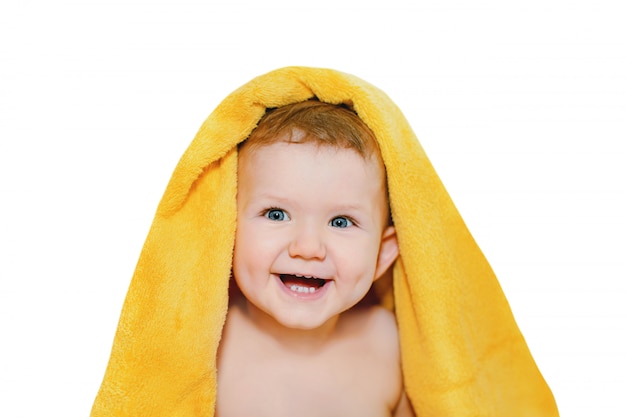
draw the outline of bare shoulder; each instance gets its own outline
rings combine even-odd
[[[369,343],[375,343],[377,347],[384,356],[390,365],[398,365],[396,377],[398,384],[392,407],[394,417],[416,417],[410,402],[407,396],[401,381],[402,377],[400,369],[400,353],[397,322],[394,314],[388,310],[379,306],[375,306],[370,308],[366,314],[369,316],[367,320],[371,323],[371,337],[374,337]]]
[[[390,413],[399,416],[412,416],[403,388],[398,331],[395,315],[391,311],[379,306],[369,306],[365,307],[359,307],[344,313],[347,324],[347,337],[351,339],[353,356],[357,350],[362,351],[367,359],[366,367],[371,369],[371,372],[377,376],[375,380],[384,381],[383,386],[379,386],[375,392],[382,395]]]

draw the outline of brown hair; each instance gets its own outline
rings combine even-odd
[[[268,110],[246,141],[242,143],[241,147],[252,148],[268,145],[278,142],[307,143],[311,142],[334,147],[354,150],[364,158],[374,157],[382,163],[376,139],[369,127],[346,105],[336,105],[325,103],[314,99]]]

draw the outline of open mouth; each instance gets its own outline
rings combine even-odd
[[[300,275],[294,274],[280,274],[279,277],[283,284],[292,291],[299,293],[306,294],[310,294],[314,293],[321,288],[326,284],[328,280],[323,279],[311,276]]]

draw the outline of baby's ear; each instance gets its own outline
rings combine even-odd
[[[375,281],[382,276],[396,259],[398,257],[399,251],[396,232],[394,226],[389,226],[383,231],[378,256],[376,271],[374,278]]]

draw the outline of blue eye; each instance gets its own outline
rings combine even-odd
[[[338,228],[345,228],[353,225],[353,222],[349,219],[345,217],[334,217],[330,222],[330,226]]]
[[[289,220],[289,217],[285,211],[281,209],[270,209],[265,212],[265,217],[273,221],[284,221]]]

